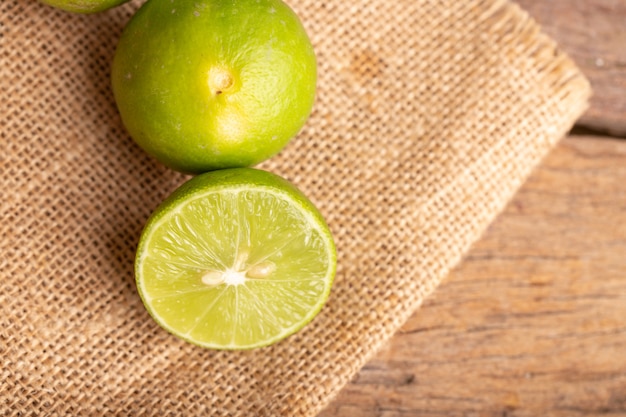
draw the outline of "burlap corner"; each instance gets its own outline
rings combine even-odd
[[[134,145],[125,132],[116,111],[109,83],[110,63],[119,34],[138,2],[89,17],[68,14],[29,0],[2,0],[0,7],[0,196],[0,411],[5,415],[119,415],[314,416],[413,312],[462,257],[546,153],[563,136],[586,107],[590,87],[578,69],[519,7],[501,0],[291,1],[313,40],[319,63],[319,89],[314,112],[304,130],[280,155],[260,166],[289,178],[316,203],[329,222],[338,246],[338,274],[330,299],[318,317],[301,332],[272,347],[246,352],[214,352],[183,343],[156,326],[144,309],[134,287],[133,262],[136,240],[149,213],[184,177],[160,166]]]

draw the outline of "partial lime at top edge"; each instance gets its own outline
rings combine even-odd
[[[310,40],[299,18],[289,6],[280,0],[148,0],[129,21],[118,43],[112,67],[112,84],[116,102],[123,122],[130,135],[143,149],[169,167],[186,173],[200,173],[223,168],[252,166],[278,153],[301,130],[311,113],[315,98],[317,76],[316,57]]]
[[[68,12],[83,14],[91,14],[101,12],[113,8],[129,1],[130,0],[38,0],[42,3]]]
[[[194,344],[213,349],[249,349],[273,344],[298,331],[314,318],[322,308],[329,294],[336,270],[336,252],[331,232],[318,210],[295,186],[278,176],[265,171],[247,168],[214,171],[194,177],[179,188],[156,209],[149,219],[140,238],[135,264],[137,287],[145,306],[157,323],[173,334]]]

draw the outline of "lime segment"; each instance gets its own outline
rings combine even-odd
[[[276,342],[300,329],[318,313],[328,296],[335,272],[336,258],[332,236],[321,215],[309,200],[291,184],[276,175],[254,169],[243,168],[211,172],[193,178],[176,191],[158,207],[148,221],[141,237],[136,260],[136,274],[138,289],[146,308],[160,325],[177,336],[201,346],[219,349],[244,349],[263,346]]]

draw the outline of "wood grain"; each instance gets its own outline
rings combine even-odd
[[[481,416],[506,417],[555,416],[626,416],[626,141],[596,137],[573,137],[565,140],[551,153],[457,269],[390,342],[357,376],[319,417]]]
[[[581,125],[626,138],[626,0],[517,0],[515,1],[540,23],[544,31],[558,42],[559,46],[570,55],[590,81],[594,92],[589,110],[579,121]]]

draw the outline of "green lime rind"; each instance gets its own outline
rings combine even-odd
[[[138,247],[135,268],[138,292],[149,313],[160,326],[181,339],[206,348],[232,350],[251,349],[273,344],[300,330],[318,314],[329,295],[336,270],[336,251],[331,233],[323,217],[307,197],[288,181],[269,172],[248,168],[238,168],[211,172],[194,177],[171,194],[150,216],[142,233]],[[214,287],[201,285],[198,273],[207,265],[209,270],[218,269],[220,263],[235,264],[239,247],[244,234],[251,243],[250,260],[271,259],[277,266],[271,279],[247,279],[243,285],[222,284]],[[249,211],[233,209],[227,201],[239,201],[232,196],[243,196],[252,200]],[[218,201],[222,210],[207,212],[202,219],[197,219],[198,208],[211,207],[210,201]],[[237,233],[236,224],[249,224],[251,229]],[[241,213],[256,213],[245,221],[241,222]],[[203,222],[211,227],[200,230],[195,225]],[[179,230],[174,234],[170,233],[172,224]],[[220,216],[224,217],[220,223],[212,223]],[[167,257],[173,264],[160,262]],[[236,237],[237,244],[233,246],[231,237]],[[205,242],[215,242],[211,248]]]

